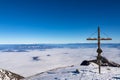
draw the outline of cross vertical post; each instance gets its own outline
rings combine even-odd
[[[103,40],[113,40],[110,38],[101,38],[100,33],[100,27],[98,25],[98,37],[96,38],[87,38],[87,40],[97,40],[98,42],[98,47],[97,51],[98,55],[97,56],[97,61],[99,68],[99,75],[101,72],[101,53],[103,52],[100,46],[100,41]]]
[[[98,55],[97,58],[97,62],[99,66],[99,75],[101,72],[101,66],[100,68],[101,62],[101,56],[102,50],[100,46],[100,28],[98,26],[98,40],[97,38],[98,42],[98,47],[97,51]]]

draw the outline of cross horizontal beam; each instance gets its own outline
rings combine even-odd
[[[100,40],[112,40],[112,38],[100,38]],[[98,40],[98,38],[87,38],[87,40]]]

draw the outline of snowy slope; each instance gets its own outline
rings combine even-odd
[[[0,69],[0,80],[19,80],[25,78],[21,76],[12,72],[2,69]]]
[[[35,75],[27,78],[23,80],[120,80],[120,70],[119,68],[111,67],[102,67],[102,72],[100,75],[98,72],[98,65],[97,65],[93,63],[92,63],[88,66],[74,66],[63,68],[54,69],[49,71],[48,71],[38,74]],[[79,72],[78,72],[75,70],[79,70]]]

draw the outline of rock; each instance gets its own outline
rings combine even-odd
[[[101,66],[105,66],[116,67],[120,67],[120,64],[110,61],[106,58],[102,56],[100,57],[101,59]],[[81,65],[85,65],[86,66],[90,65],[90,61],[91,62],[98,64],[97,59],[93,60],[84,60],[81,64]]]
[[[86,66],[90,65],[90,62],[86,60],[85,60],[79,65],[83,65]]]
[[[0,69],[0,80],[19,80],[24,78],[24,77],[14,73],[3,69]]]
[[[79,74],[80,73],[78,69],[74,70],[76,71],[72,71],[72,73],[77,74]]]
[[[116,67],[120,67],[120,64],[118,64],[114,62],[109,62],[109,66]]]

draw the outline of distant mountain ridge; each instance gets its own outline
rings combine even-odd
[[[57,48],[73,48],[71,49],[78,48],[96,48],[97,46],[97,44],[95,43],[71,43],[69,44],[12,44],[4,45],[0,45],[0,51],[7,52],[7,51],[10,52],[8,51],[12,52],[16,52],[14,51],[19,52],[26,52],[28,50],[37,50],[35,49],[40,50],[48,49]],[[102,43],[104,44],[101,44],[101,47],[116,48],[120,49],[120,44],[118,43],[114,44],[116,43],[108,43],[110,44],[106,43]]]

